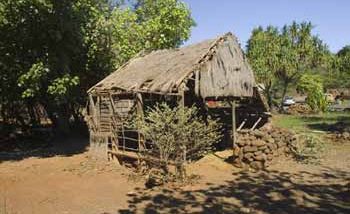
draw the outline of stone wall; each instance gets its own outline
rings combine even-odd
[[[287,130],[276,128],[272,128],[268,130],[256,130],[252,131],[248,130],[242,130],[238,131],[238,135],[234,149],[234,162],[236,166],[240,167],[244,167],[248,166],[255,169],[261,169],[266,167],[272,162],[274,158],[282,155],[286,155],[290,154],[290,149],[295,143],[297,139],[295,134]]]

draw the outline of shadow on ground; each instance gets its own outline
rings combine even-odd
[[[342,132],[348,129],[350,129],[350,113],[348,116],[340,115],[332,117],[322,117],[322,115],[316,116],[308,116],[302,117],[303,122],[306,124],[308,128],[315,130],[330,132]]]
[[[294,174],[290,173],[274,171],[261,171],[256,173],[248,172],[242,172],[233,174],[234,180],[227,181],[221,185],[217,185],[208,183],[206,188],[192,191],[188,190],[176,190],[164,188],[152,190],[142,189],[135,189],[135,193],[129,195],[128,209],[117,211],[121,214],[144,213],[269,213],[276,214],[291,213],[295,214],[306,213],[338,213],[350,213],[350,198],[349,185],[350,173],[344,171],[325,168],[322,173],[318,174],[303,171]]]
[[[48,143],[44,144],[43,142],[38,142],[38,148],[30,150],[30,149],[26,150],[12,151],[0,151],[0,163],[3,161],[16,161],[32,157],[46,158],[56,156],[70,156],[82,153],[86,151],[89,145],[89,141],[88,137],[81,135],[70,135],[68,136],[60,136],[53,139],[48,140]]]

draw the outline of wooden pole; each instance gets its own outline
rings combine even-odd
[[[241,130],[245,124],[247,120],[248,119],[244,119],[243,121],[238,128],[237,131]]]
[[[199,70],[196,70],[195,73],[195,93],[198,97],[199,95]]]
[[[181,95],[178,99],[178,105],[182,108],[184,108],[185,104],[185,93],[183,89],[180,93]]]
[[[236,101],[232,101],[231,103],[232,111],[232,145],[233,151],[235,146],[236,140]]]
[[[251,129],[252,130],[254,130],[259,123],[262,119],[262,117],[259,117],[257,121],[255,123]]]
[[[137,93],[136,96],[137,113],[137,115],[142,117],[142,119],[144,115],[143,108],[143,102],[142,95],[141,93]],[[144,141],[143,137],[140,132],[138,128],[138,147],[139,151],[143,150],[145,149],[143,143],[144,145]]]

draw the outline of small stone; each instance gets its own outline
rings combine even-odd
[[[250,132],[250,130],[248,129],[242,129],[237,132],[239,133],[246,134]]]
[[[257,148],[261,151],[265,151],[263,150],[268,149],[267,145],[265,145],[263,146]]]
[[[251,209],[250,208],[242,207],[241,209],[240,207],[240,212],[243,213],[250,213],[251,211]]]
[[[273,138],[269,137],[266,141],[269,143],[275,143],[275,140]]]
[[[239,153],[238,157],[241,161],[243,158],[244,153],[242,148],[241,147]]]
[[[240,150],[242,150],[237,146],[235,146],[233,150],[233,153],[235,157],[238,157],[239,155]]]
[[[263,168],[264,166],[262,162],[258,161],[254,161],[250,163],[250,165],[253,169],[257,169],[258,170]]]
[[[253,141],[252,144],[251,142],[252,146],[258,146],[256,147],[265,146],[266,145],[265,141],[259,140],[255,140],[257,141]]]
[[[253,153],[255,154],[254,155],[258,156],[259,155],[263,154],[262,151],[257,151]]]
[[[243,157],[246,159],[249,159],[253,157],[255,155],[252,153],[246,153],[246,155],[245,153]]]
[[[245,146],[244,148],[243,146],[243,150],[246,154],[246,152],[253,152],[258,151],[258,148],[254,146]]]
[[[243,139],[241,139],[237,141],[237,145],[238,145],[242,147],[246,145],[247,145],[247,141]]]
[[[273,150],[277,149],[277,148],[276,144],[272,143],[268,144],[267,143],[268,148],[273,151]]]
[[[253,135],[254,135],[259,138],[261,138],[265,136],[265,133],[259,130],[255,130],[253,131]]]
[[[267,158],[266,154],[261,154],[253,157],[255,158],[253,159],[260,161],[266,161],[267,159]]]
[[[266,149],[265,148],[263,152],[267,154],[269,154],[271,150],[267,148]]]

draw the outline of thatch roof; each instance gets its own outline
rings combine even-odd
[[[245,58],[236,38],[230,33],[215,39],[207,40],[196,44],[176,49],[161,50],[155,51],[143,56],[138,56],[134,58],[91,88],[88,92],[103,92],[117,90],[136,92],[163,93],[164,94],[178,92],[182,82],[192,75],[195,70],[201,71],[200,94],[204,97],[211,96],[252,96],[253,92],[253,87],[255,83],[253,74]],[[219,72],[221,68],[223,75],[216,75],[215,72]],[[216,65],[209,62],[214,60]],[[231,85],[235,87],[227,87]]]

